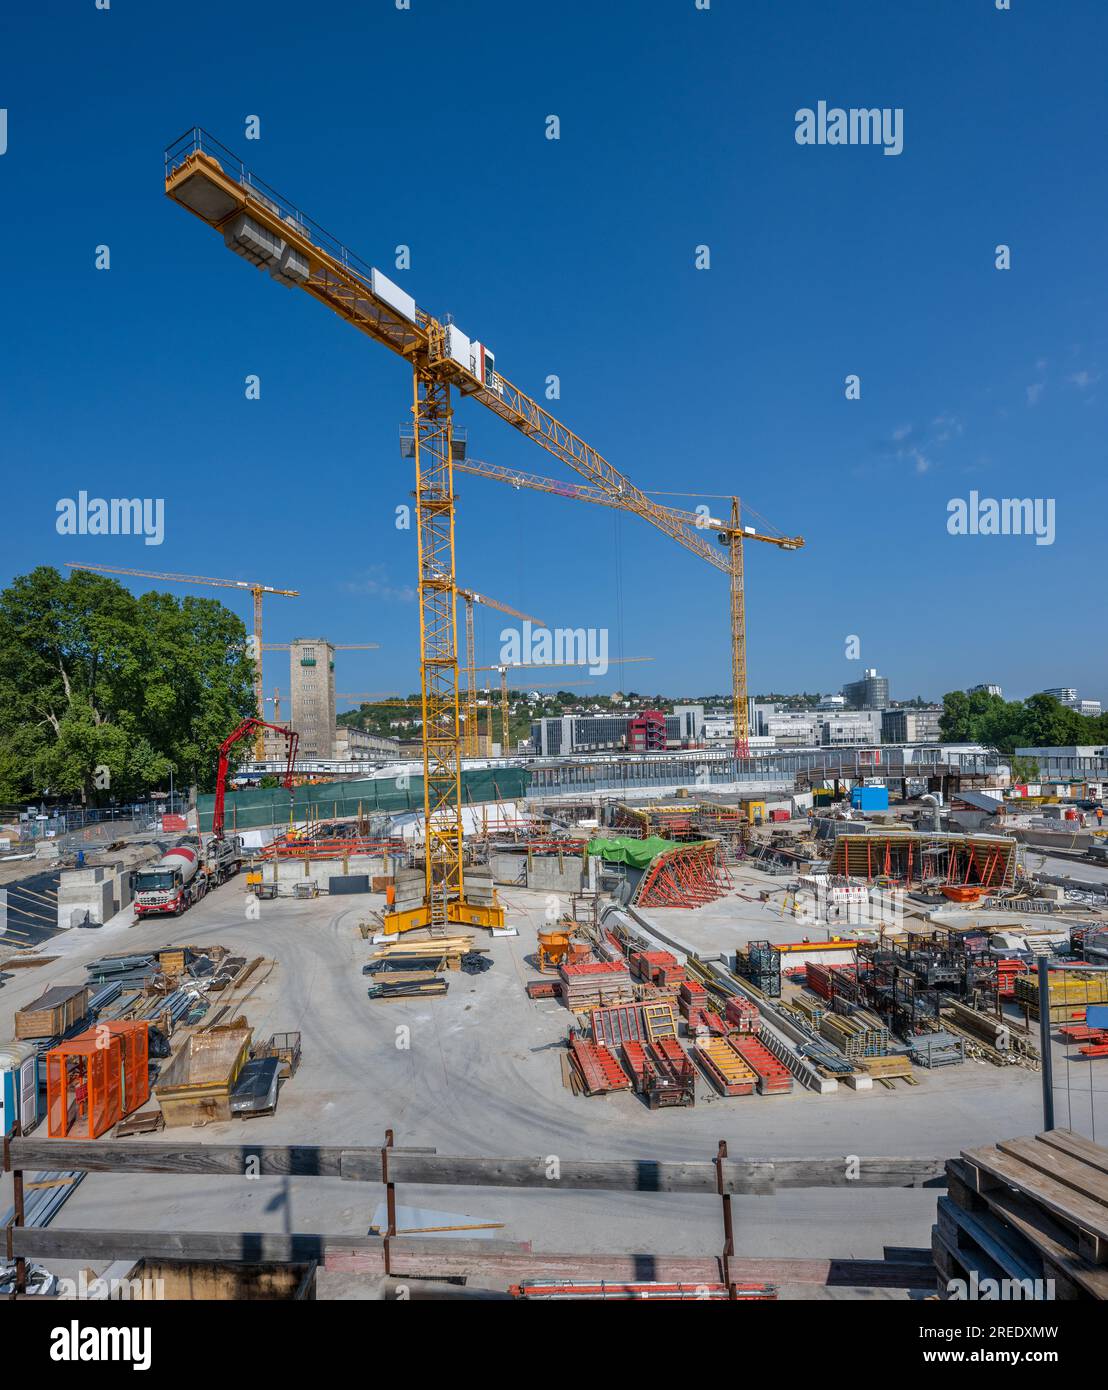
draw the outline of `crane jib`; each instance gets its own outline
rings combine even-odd
[[[541,445],[570,468],[715,567],[727,570],[727,566],[699,528],[673,517],[670,509],[658,506],[592,448],[497,372],[490,383],[480,380],[445,351],[447,329],[403,295],[412,317],[400,307],[402,291],[253,177],[236,158],[198,130],[187,145],[167,156],[166,194],[223,235],[229,248],[279,281],[300,287],[366,334],[385,345],[429,376],[458,388]],[[204,150],[219,147],[224,163]],[[223,163],[238,167],[238,179],[228,172]]]

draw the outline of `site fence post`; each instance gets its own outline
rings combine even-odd
[[[728,1299],[734,1302],[737,1298],[737,1290],[731,1278],[730,1260],[734,1253],[733,1224],[732,1220],[731,1195],[725,1190],[723,1165],[728,1153],[726,1140],[718,1142],[718,1151],[715,1159],[717,1190],[722,1200],[724,1232],[724,1243],[721,1262],[722,1266],[723,1281],[726,1286]]]
[[[391,1276],[391,1240],[396,1236],[396,1219],[395,1184],[390,1180],[388,1161],[389,1150],[394,1146],[394,1131],[390,1129],[386,1131],[385,1144],[381,1151],[381,1171],[386,1190],[386,1233],[383,1244],[384,1270],[386,1276]]]
[[[6,1228],[6,1257],[10,1263],[13,1259],[13,1229],[25,1225],[24,1174],[22,1169],[13,1169],[11,1163],[10,1139],[22,1137],[21,1122],[17,1119],[13,1125],[10,1135],[5,1135],[3,1141],[3,1170],[13,1172],[13,1216]],[[22,1255],[14,1259],[15,1276],[10,1297],[13,1301],[26,1292],[26,1260]]]
[[[1045,958],[1040,956],[1037,967],[1039,994],[1041,1070],[1043,1103],[1043,1129],[1050,1132],[1054,1127],[1054,1104],[1052,1070],[1050,1000],[1050,971]]]

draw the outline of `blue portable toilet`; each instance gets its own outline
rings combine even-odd
[[[5,1137],[12,1133],[17,1120],[23,1133],[27,1133],[37,1122],[41,1115],[38,1082],[38,1049],[33,1043],[15,1041],[0,1044],[0,1135]]]

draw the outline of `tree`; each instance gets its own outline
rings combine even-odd
[[[1021,784],[1034,783],[1039,780],[1040,774],[1038,763],[1033,759],[1026,757],[1012,757],[1010,765],[1011,771],[1011,779],[1014,784]]]
[[[245,652],[246,633],[242,621],[217,601],[150,593],[137,598],[116,581],[84,570],[64,577],[52,568],[42,567],[15,579],[0,595],[0,799],[13,800],[44,792],[57,796],[79,794],[86,803],[101,798],[137,795],[167,780],[171,764],[180,778],[212,786],[217,748],[227,731],[252,710],[252,669]]]

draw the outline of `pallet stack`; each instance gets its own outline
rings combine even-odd
[[[757,1031],[760,1021],[760,1013],[756,1004],[742,996],[734,995],[727,1000],[725,1011],[726,1021],[741,1033],[753,1033]]]
[[[1050,1000],[1050,1022],[1063,1023],[1084,1021],[1086,1005],[1108,1003],[1108,976],[1076,969],[1050,970],[1049,996]],[[1016,976],[1014,983],[1015,998],[1020,1005],[1025,1008],[1031,1018],[1037,1020],[1039,1016],[1038,973]]]
[[[680,986],[678,998],[679,1009],[682,1016],[688,1020],[693,1009],[705,1009],[708,1003],[706,988],[696,980],[686,980]]]
[[[1108,1150],[1071,1131],[1056,1129],[1032,1137],[1005,1141],[993,1146],[967,1151],[947,1164],[948,1196],[939,1199],[937,1221],[931,1234],[940,1296],[1004,1297],[983,1282],[987,1280],[1018,1280],[1021,1288],[1007,1297],[1071,1300],[1104,1300],[1108,1295]],[[954,1281],[978,1290],[968,1295]]]
[[[663,988],[684,982],[686,978],[685,968],[678,963],[675,956],[665,951],[644,951],[633,953],[629,958],[631,978],[643,983],[653,984]]]
[[[634,996],[631,977],[625,965],[617,962],[588,962],[581,964],[560,966],[562,997],[567,1006],[575,1012],[585,1012],[592,1008],[634,1003]]]

